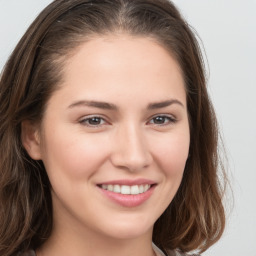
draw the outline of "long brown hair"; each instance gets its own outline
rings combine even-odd
[[[223,188],[218,172],[220,165],[218,154],[218,130],[217,123],[212,105],[207,93],[204,65],[199,46],[194,34],[173,4],[167,0],[56,0],[43,10],[26,32],[11,55],[3,71],[0,83],[0,214],[0,255],[5,256],[13,255],[18,251],[23,251],[29,248],[37,248],[44,243],[51,234],[52,226],[52,214],[51,187],[44,167],[41,161],[32,160],[23,148],[21,141],[21,123],[25,120],[40,122],[43,116],[47,101],[62,80],[62,68],[68,55],[79,45],[92,37],[122,32],[130,35],[154,38],[160,44],[167,49],[178,62],[182,71],[186,87],[191,139],[189,155],[181,185],[174,199],[155,224],[153,234],[153,242],[163,250],[169,250],[177,248],[185,252],[197,249],[204,251],[219,239],[223,232],[225,224],[225,216],[222,202]]]

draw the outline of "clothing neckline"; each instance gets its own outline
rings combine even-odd
[[[152,241],[152,245],[153,249],[157,256],[166,256],[160,248],[158,248]]]

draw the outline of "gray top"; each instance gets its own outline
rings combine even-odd
[[[182,253],[181,251],[177,250],[168,251],[168,254],[167,255],[162,252],[154,243],[152,243],[153,247],[154,250],[157,256],[201,256],[197,254],[192,254]]]

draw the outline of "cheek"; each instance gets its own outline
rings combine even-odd
[[[157,143],[155,143],[154,150],[154,155],[157,163],[166,176],[167,177],[173,178],[177,177],[178,179],[182,178],[183,173],[187,159],[189,150],[189,133],[187,132],[185,133],[179,133],[172,136],[167,136]]]
[[[158,205],[157,209],[159,214],[162,214],[164,211],[172,201],[179,188],[183,175],[188,155],[189,147],[189,132],[179,133],[176,132],[167,134],[160,138],[154,141],[154,149],[153,153],[158,172],[160,173],[162,178],[158,188],[156,188],[162,196],[157,198]]]
[[[49,176],[59,176],[56,178],[60,179],[65,176],[70,180],[81,180],[85,177],[92,175],[99,167],[104,161],[107,156],[107,148],[103,146],[108,144],[102,142],[97,136],[84,136],[82,135],[78,136],[74,136],[59,132],[64,136],[61,136],[54,134],[46,138],[45,142],[46,141],[44,149],[43,160],[46,169]]]

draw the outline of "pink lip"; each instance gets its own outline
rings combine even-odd
[[[109,181],[101,183],[99,184],[102,185],[110,185],[108,184],[117,185],[130,185],[128,186],[137,185],[143,185],[147,184],[152,185],[157,183],[151,180],[145,179],[139,179],[133,180],[123,179],[121,180],[117,180]]]
[[[124,207],[135,207],[141,205],[150,198],[155,188],[156,187],[154,182],[148,180],[142,179],[140,179],[135,181],[127,180],[118,180],[107,182],[101,183],[106,185],[110,184],[115,185],[115,184],[124,185],[130,185],[128,186],[135,185],[139,185],[148,184],[152,185],[149,190],[143,193],[136,195],[126,195],[119,193],[117,193],[103,189],[99,186],[98,187],[103,195],[110,199],[111,201],[116,203]]]

